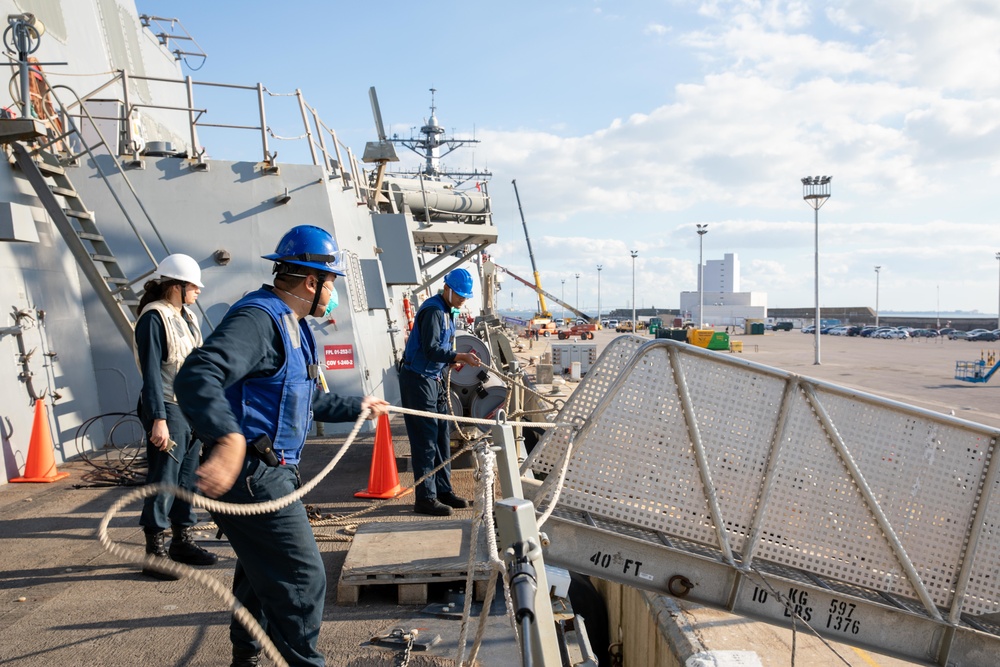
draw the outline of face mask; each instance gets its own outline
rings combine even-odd
[[[339,304],[339,296],[337,291],[335,287],[331,286],[331,294],[325,309],[323,316],[323,318],[328,318],[332,312]]]

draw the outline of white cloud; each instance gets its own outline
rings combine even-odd
[[[683,74],[659,106],[607,121],[605,127],[581,136],[563,136],[527,131],[490,133],[491,165],[499,172],[517,172],[532,213],[532,225],[545,240],[538,251],[551,275],[564,275],[580,263],[605,261],[606,296],[626,297],[631,265],[628,249],[644,243],[636,270],[667,294],[691,288],[697,256],[692,226],[695,221],[713,223],[706,247],[714,258],[731,251],[742,256],[744,285],[771,292],[771,304],[798,305],[811,302],[813,238],[812,211],[802,202],[798,177],[814,173],[834,174],[834,195],[820,214],[823,281],[832,303],[858,306],[873,300],[868,287],[873,264],[891,265],[897,308],[921,306],[940,281],[952,281],[953,305],[988,310],[992,301],[978,305],[976,282],[962,276],[975,266],[987,271],[1000,244],[992,182],[1000,172],[1000,56],[994,37],[1000,33],[1000,6],[968,0],[945,3],[842,1],[816,14],[805,1],[713,1],[697,4],[701,25],[671,21],[673,42],[704,69]]]

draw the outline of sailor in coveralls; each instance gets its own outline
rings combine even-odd
[[[443,292],[426,300],[419,309],[405,349],[403,363],[399,378],[402,407],[447,415],[449,402],[442,375],[448,365],[459,363],[480,367],[481,361],[473,352],[457,352],[452,348],[455,332],[452,311],[460,308],[473,294],[472,275],[463,267],[447,273]],[[404,419],[410,445],[415,478],[419,479],[450,458],[450,429],[448,421],[405,414]],[[455,509],[468,508],[469,501],[454,494],[451,482],[451,471],[449,463],[415,488],[415,513],[446,517]]]
[[[229,503],[255,504],[287,496],[301,486],[297,465],[314,416],[324,422],[354,421],[365,407],[376,417],[387,412],[388,403],[373,397],[343,397],[323,391],[315,340],[304,317],[327,317],[338,302],[334,279],[344,275],[340,251],[332,236],[321,228],[305,225],[293,228],[279,242],[275,252],[263,258],[274,261],[274,286],[264,286],[235,303],[204,345],[189,356],[174,382],[180,406],[195,430],[207,442],[204,461],[197,471],[199,488],[207,495]],[[228,538],[237,556],[233,587],[234,596],[255,616],[290,666],[323,666],[326,660],[317,649],[326,589],[325,570],[303,503],[297,502],[274,513],[246,517],[213,513],[213,518]],[[233,645],[233,666],[257,665],[261,648],[234,618],[229,632]],[[265,435],[273,444],[273,458],[260,453],[254,445]]]

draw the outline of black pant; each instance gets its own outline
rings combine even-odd
[[[417,479],[450,458],[450,423],[445,420],[406,414],[403,418],[410,443],[414,475]],[[443,382],[436,378],[429,378],[403,367],[399,374],[402,407],[448,415],[448,400]],[[436,498],[439,494],[453,494],[450,478],[451,468],[450,463],[415,488],[416,500]]]
[[[177,405],[172,403],[165,403],[167,428],[171,438],[177,444],[169,454],[160,450],[149,442],[148,435],[151,431],[153,421],[143,416],[141,420],[147,435],[148,484],[161,483],[171,484],[195,492],[195,471],[198,466],[201,442],[193,438],[191,429]],[[189,503],[169,493],[161,493],[145,499],[139,523],[147,533],[162,532],[173,525],[187,527],[195,525],[198,517]]]

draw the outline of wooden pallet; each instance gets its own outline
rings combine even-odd
[[[466,578],[469,553],[469,540],[472,530],[471,521],[421,521],[413,522],[379,523],[361,524],[346,557],[337,588],[337,604],[342,605],[357,605],[361,586],[394,585],[398,588],[398,604],[427,604],[428,584],[449,581],[464,582]],[[490,574],[484,565],[488,562],[485,535],[480,530],[477,552],[477,571],[473,576],[475,601],[484,601]]]

